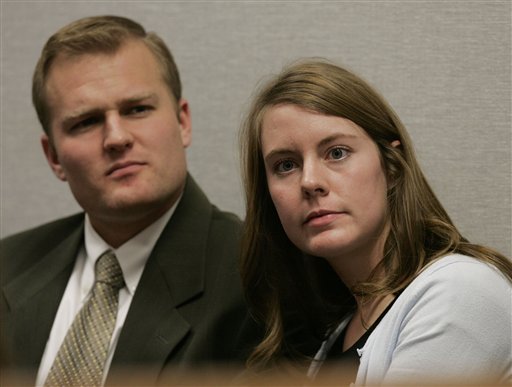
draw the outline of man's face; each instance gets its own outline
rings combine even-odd
[[[90,216],[92,224],[117,224],[129,222],[150,223],[155,220],[173,205],[183,190],[186,177],[186,164],[185,149],[191,142],[191,124],[187,101],[181,100],[176,104],[162,77],[160,68],[154,56],[142,42],[133,40],[123,44],[115,54],[94,53],[75,57],[58,56],[52,66],[48,77],[46,90],[51,114],[51,140],[43,134],[42,143],[45,154],[52,169],[58,178],[69,183],[70,188],[77,201]]]

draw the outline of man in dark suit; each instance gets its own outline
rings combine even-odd
[[[116,319],[103,367],[102,383],[110,384],[120,375],[124,384],[145,384],[169,383],[181,370],[214,364],[241,365],[256,331],[251,329],[239,282],[236,262],[241,221],[233,215],[221,211],[211,204],[187,171],[185,149],[190,144],[191,124],[188,103],[182,98],[179,74],[170,52],[159,37],[145,31],[138,23],[125,18],[105,16],[81,19],[62,28],[47,41],[35,70],[33,82],[33,101],[43,128],[42,145],[50,167],[59,179],[66,181],[84,212],[4,239],[1,243],[1,297],[2,341],[8,364],[12,369],[22,370],[23,381],[43,385],[52,369],[55,359],[76,316],[91,296],[95,275],[95,263],[106,250],[115,252],[125,283],[119,291]],[[127,378],[126,370],[141,376]]]

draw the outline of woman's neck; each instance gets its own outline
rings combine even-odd
[[[373,273],[384,257],[385,245],[386,240],[389,233],[389,226],[386,226],[383,232],[373,240],[349,250],[341,252],[338,256],[332,257],[325,257],[347,288],[351,289],[359,283],[369,281],[371,274],[379,275],[379,273]]]
[[[361,336],[363,336],[368,329],[375,323],[386,309],[393,301],[395,296],[391,294],[390,295],[380,296],[370,298],[362,296],[356,296],[357,308],[352,318],[347,327],[343,345],[343,351],[345,351],[357,342]]]

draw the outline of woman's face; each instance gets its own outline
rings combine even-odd
[[[269,191],[286,234],[297,247],[306,253],[331,260],[346,256],[357,257],[370,255],[371,259],[380,259],[387,232],[387,183],[377,146],[363,129],[351,121],[340,117],[323,115],[294,105],[276,105],[265,112],[261,133],[262,149]]]

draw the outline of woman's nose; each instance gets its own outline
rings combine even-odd
[[[315,161],[305,161],[303,165],[301,182],[301,186],[303,194],[307,197],[323,196],[327,194],[329,191],[326,177],[322,167],[319,162]]]

